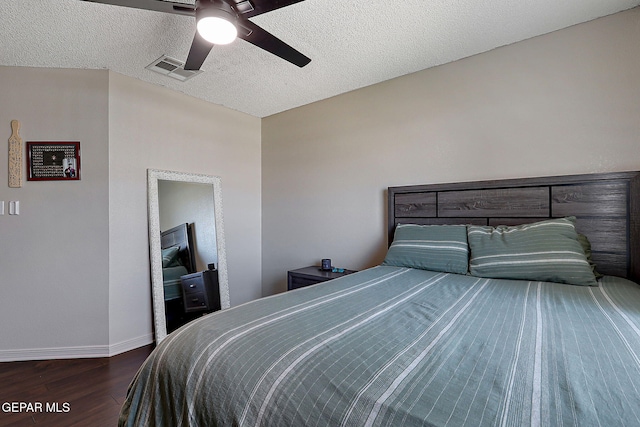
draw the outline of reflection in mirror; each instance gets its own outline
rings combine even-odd
[[[212,176],[148,169],[149,230],[155,337],[157,344],[169,333],[190,320],[212,311],[230,307],[226,262],[220,178]]]

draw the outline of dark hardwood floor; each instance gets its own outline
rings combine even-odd
[[[0,427],[9,426],[28,426],[37,425],[48,426],[109,427],[116,426],[120,408],[124,400],[129,383],[152,349],[151,345],[108,358],[33,361],[0,363]]]

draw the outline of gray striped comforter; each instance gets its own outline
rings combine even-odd
[[[263,299],[209,315],[171,334],[155,349],[132,382],[119,424],[125,426],[474,426],[496,425],[603,426],[640,425],[640,286],[619,278],[605,277],[598,288],[549,283],[488,279],[402,268],[380,266],[332,281]]]

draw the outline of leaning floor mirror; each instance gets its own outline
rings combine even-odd
[[[196,318],[213,311],[230,307],[223,218],[221,181],[219,177],[206,175],[152,169],[148,169],[148,221],[154,324],[156,344],[160,343],[169,333]]]

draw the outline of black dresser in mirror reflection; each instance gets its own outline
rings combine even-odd
[[[218,281],[218,270],[213,269],[180,276],[180,281],[181,293],[180,297],[165,302],[165,313],[167,329],[168,334],[193,320],[211,312],[221,309],[220,295]]]
[[[198,313],[202,312],[207,313],[221,309],[219,286],[218,281],[218,270],[208,270],[181,276],[181,281],[185,313]]]

